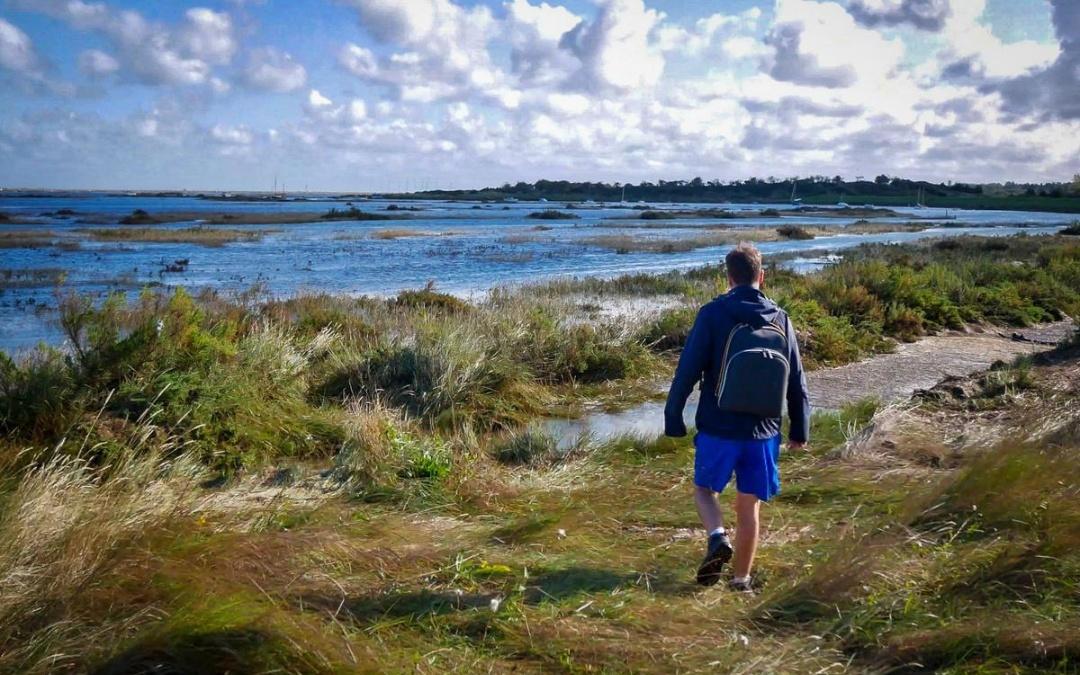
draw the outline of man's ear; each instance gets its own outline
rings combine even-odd
[[[758,280],[758,284],[760,287],[764,287],[765,279],[765,271],[763,268],[759,273]]]

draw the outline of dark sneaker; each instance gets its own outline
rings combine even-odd
[[[714,585],[719,580],[723,567],[732,558],[733,550],[727,533],[710,535],[708,542],[707,553],[698,569],[696,579],[698,584],[706,586]]]
[[[750,580],[742,580],[730,579],[728,585],[729,590],[733,592],[748,594],[753,594],[754,591]]]

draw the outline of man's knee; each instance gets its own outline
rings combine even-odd
[[[704,497],[711,497],[716,493],[711,488],[695,484],[694,486],[695,494]]]
[[[739,492],[736,496],[735,510],[740,521],[750,524],[756,521],[758,517],[760,501],[756,495]]]

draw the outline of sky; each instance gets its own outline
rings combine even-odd
[[[190,3],[171,0],[0,0],[0,187],[227,190],[264,190],[389,191],[476,187],[543,178],[616,182],[761,177],[898,175],[912,178],[971,182],[1068,180],[1080,170],[1080,0],[221,0]]]

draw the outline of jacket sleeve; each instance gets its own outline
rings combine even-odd
[[[675,437],[685,436],[687,431],[683,418],[683,411],[687,400],[694,387],[700,380],[708,362],[712,342],[711,329],[703,311],[699,311],[682,352],[669,392],[665,409],[665,435]]]
[[[799,349],[798,340],[790,318],[786,318],[787,341],[789,346],[789,362],[790,366],[787,393],[787,402],[790,425],[789,436],[792,441],[806,443],[809,439],[810,409],[808,389]]]

